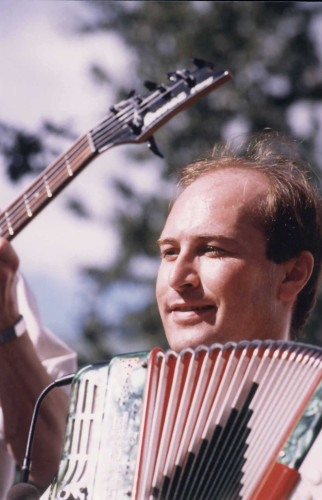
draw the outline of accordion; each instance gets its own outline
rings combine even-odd
[[[289,497],[300,475],[299,468],[313,446],[322,426],[322,349],[300,343],[275,341],[247,341],[237,343],[215,344],[210,347],[201,346],[194,350],[187,348],[178,353],[171,350],[165,352],[157,348],[151,351],[118,356],[107,362],[86,366],[77,373],[73,382],[63,453],[57,475],[53,483],[50,496],[50,500],[214,500],[235,500],[239,499],[264,500],[281,500]]]

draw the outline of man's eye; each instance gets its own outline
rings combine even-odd
[[[205,253],[216,255],[223,255],[226,253],[224,249],[214,246],[211,245],[204,248],[203,251]]]
[[[176,255],[177,255],[178,251],[174,248],[168,248],[164,249],[161,249],[161,258],[170,258]]]

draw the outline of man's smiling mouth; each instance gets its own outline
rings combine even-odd
[[[171,311],[180,312],[199,311],[203,311],[207,310],[214,309],[214,306],[210,305],[206,305],[204,306],[176,306],[171,308]]]

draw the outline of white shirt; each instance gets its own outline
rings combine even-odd
[[[76,354],[66,346],[66,344],[56,337],[47,329],[43,325],[35,298],[31,290],[22,276],[18,275],[16,282],[16,291],[19,311],[23,316],[27,327],[28,333],[34,345],[38,355],[43,365],[51,376],[55,379],[67,374],[72,373],[76,371]],[[12,484],[15,471],[15,463],[13,459],[6,450],[6,445],[4,440],[2,411],[0,406],[0,500],[5,500],[7,491]]]

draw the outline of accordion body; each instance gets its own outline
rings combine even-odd
[[[62,457],[56,479],[53,483],[50,500],[240,500],[281,500],[289,498],[300,475],[298,470],[322,428],[322,350],[316,347],[291,342],[273,341],[246,341],[184,350],[179,353],[159,349],[115,357],[110,362],[94,364],[81,369],[74,378]]]

